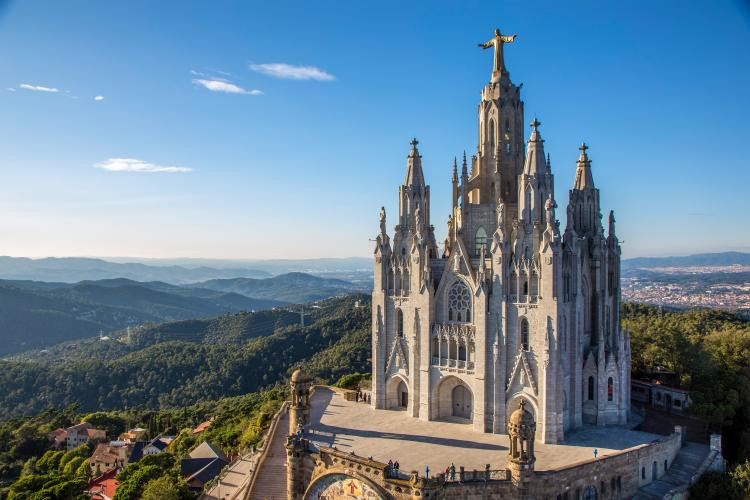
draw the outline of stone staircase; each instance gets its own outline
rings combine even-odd
[[[284,410],[274,430],[273,435],[269,436],[269,448],[257,471],[257,477],[247,498],[251,500],[283,500],[287,499],[286,484],[286,453],[285,446],[289,429],[289,414]]]
[[[634,499],[637,500],[662,500],[671,490],[685,490],[691,483],[691,479],[708,455],[709,451],[709,446],[702,444],[687,442],[680,450],[671,466],[665,475],[647,485],[640,488]]]

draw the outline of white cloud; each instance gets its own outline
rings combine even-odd
[[[19,89],[20,88],[28,90],[45,92],[56,93],[60,90],[56,88],[37,85],[34,85],[23,83],[19,85]]]
[[[226,80],[214,78],[200,78],[191,80],[193,83],[215,92],[221,92],[235,94],[263,95],[263,92],[259,90],[247,90]]]
[[[16,89],[12,87],[8,87],[6,90],[11,92],[15,92],[16,90]]]
[[[265,64],[251,64],[250,69],[260,73],[278,78],[298,80],[332,81],[336,79],[335,76],[319,68],[311,66],[300,66],[283,63],[267,63]]]
[[[100,95],[98,95],[94,97],[94,100],[97,101],[102,101],[104,100],[104,96]]]
[[[193,168],[170,166],[162,166],[135,159],[117,158],[110,158],[93,166],[105,170],[119,172],[134,172],[157,173],[180,173],[191,172]]]

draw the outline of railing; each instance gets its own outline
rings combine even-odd
[[[456,368],[460,370],[473,370],[476,364],[472,361],[460,360],[444,358],[440,358],[433,356],[431,359],[431,364],[434,366],[443,366],[447,367]]]
[[[441,473],[435,475],[436,478],[442,480],[447,483],[454,482],[454,483],[481,482],[493,480],[510,480],[510,471],[505,469],[495,470],[491,470],[487,469],[483,470],[475,470],[469,471],[457,469],[455,472]]]

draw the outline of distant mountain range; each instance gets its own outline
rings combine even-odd
[[[96,258],[49,258],[35,259],[0,256],[0,278],[7,279],[73,283],[85,280],[96,280],[116,278],[126,278],[138,281],[161,281],[174,284],[190,283],[209,279],[242,277],[261,278],[270,277],[272,273],[248,267],[234,267],[216,268],[204,266],[190,267],[174,265],[158,266],[135,262],[125,263],[112,262]]]
[[[0,356],[36,348],[41,348],[59,342],[95,336],[99,331],[108,332],[142,324],[207,317],[236,312],[269,309],[277,306],[304,303],[362,290],[362,286],[339,280],[322,278],[301,273],[292,273],[264,279],[237,278],[226,280],[215,280],[179,286],[157,281],[139,282],[123,278],[83,281],[76,283],[47,282],[15,280],[0,280]]]
[[[734,252],[723,252],[719,253],[705,253],[686,256],[658,257],[642,257],[622,260],[622,266],[624,270],[636,268],[677,267],[712,266],[743,265],[750,265],[750,253]]]
[[[236,293],[257,298],[279,300],[292,303],[302,303],[315,301],[356,291],[365,291],[367,287],[342,280],[316,277],[302,273],[288,273],[273,278],[263,279],[242,278],[209,280],[193,285],[198,287],[228,293]]]

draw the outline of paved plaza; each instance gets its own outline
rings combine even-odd
[[[505,469],[508,450],[508,436],[476,432],[467,424],[438,421],[428,422],[408,417],[404,411],[376,410],[367,404],[348,401],[340,394],[330,389],[318,387],[311,399],[311,417],[308,436],[316,445],[332,447],[384,462],[398,459],[401,471],[417,470],[423,473],[428,464],[432,472],[441,472],[452,463],[457,467],[464,466],[466,470],[483,469],[489,462],[491,469]],[[586,427],[567,436],[565,444],[552,446],[535,442],[536,470],[547,470],[593,458],[595,447],[600,457],[658,439],[662,436],[617,427]]]

